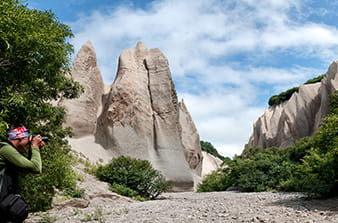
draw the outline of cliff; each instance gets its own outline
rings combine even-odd
[[[268,108],[265,112],[254,124],[253,129],[253,133],[249,139],[249,142],[245,145],[245,149],[257,146],[264,148],[273,147],[273,146],[282,148],[294,145],[295,141],[303,137],[312,136],[312,134],[320,128],[321,121],[329,112],[329,105],[328,96],[335,91],[338,90],[338,70],[337,72],[338,61],[331,64],[325,76],[320,82],[312,84],[302,85],[299,87],[299,91],[293,94],[289,100],[284,102],[281,104]]]

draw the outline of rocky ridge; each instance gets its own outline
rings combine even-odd
[[[245,149],[257,146],[264,148],[273,147],[273,146],[282,148],[294,145],[295,141],[304,137],[310,136],[320,128],[321,120],[329,113],[329,108],[328,95],[338,90],[338,61],[331,64],[324,78],[322,81],[314,84],[301,85],[298,92],[294,93],[289,100],[278,105],[268,108],[262,116],[254,123],[253,132],[248,142],[245,146]]]

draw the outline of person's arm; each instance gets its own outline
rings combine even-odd
[[[1,154],[5,160],[6,160],[18,167],[35,173],[41,173],[42,169],[42,165],[40,153],[38,145],[31,148],[32,155],[30,160],[28,159],[24,156],[19,153],[16,149],[9,145],[5,145],[2,149]]]

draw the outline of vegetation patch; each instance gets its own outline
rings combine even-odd
[[[200,141],[201,149],[202,150],[209,153],[210,154],[224,161],[227,158],[219,154],[215,147],[209,142],[203,141],[202,140]]]
[[[1,141],[5,140],[6,130],[10,125],[20,123],[29,128],[32,134],[39,134],[48,136],[50,140],[41,152],[43,163],[42,174],[21,176],[20,181],[21,188],[19,192],[30,206],[31,211],[39,211],[48,210],[51,206],[52,198],[55,193],[55,188],[62,190],[75,188],[76,176],[71,166],[73,161],[69,154],[70,150],[66,137],[73,135],[70,129],[63,126],[65,119],[65,108],[54,106],[51,102],[63,99],[70,99],[78,97],[82,93],[82,88],[79,83],[70,78],[71,76],[65,74],[70,72],[70,56],[74,49],[68,42],[73,35],[69,27],[59,21],[51,11],[41,11],[29,8],[17,0],[1,0],[0,5],[0,84],[0,137]]]
[[[170,183],[166,181],[165,177],[157,170],[152,167],[149,161],[131,158],[130,157],[120,156],[120,157],[112,159],[109,164],[104,165],[100,165],[97,169],[95,173],[98,179],[109,183],[112,190],[122,195],[137,198],[139,196],[146,199],[154,199],[162,193],[170,189]]]
[[[268,102],[269,106],[274,106],[280,104],[285,101],[289,100],[293,94],[293,93],[298,92],[299,88],[300,87],[294,87],[277,95],[271,96]],[[305,85],[308,84],[312,84],[318,82],[319,82],[324,78],[325,74],[324,74],[309,80],[304,83]]]

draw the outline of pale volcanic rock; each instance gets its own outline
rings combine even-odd
[[[320,82],[312,84],[301,85],[298,92],[294,93],[289,100],[278,105],[268,108],[265,112],[254,124],[253,135],[249,138],[249,142],[245,145],[245,149],[257,146],[264,148],[273,147],[273,146],[282,148],[294,145],[295,141],[303,137],[312,136],[312,134],[320,128],[321,120],[329,113],[329,103],[328,95],[338,90],[338,78],[337,65],[338,61],[331,63],[326,76]]]
[[[122,155],[145,160],[149,160],[154,167],[162,172],[173,184],[173,191],[190,191],[200,182],[203,165],[212,166],[217,169],[213,164],[207,164],[211,160],[207,159],[202,165],[203,157],[201,151],[199,134],[189,113],[183,101],[179,103],[171,76],[168,61],[159,49],[149,49],[140,41],[134,49],[124,50],[120,55],[117,75],[112,85],[104,85],[97,63],[95,52],[90,42],[87,42],[78,53],[73,64],[72,74],[74,79],[84,86],[84,93],[77,99],[64,101],[59,104],[67,106],[67,125],[73,127],[76,136],[68,140],[73,149],[95,163],[100,162],[107,163],[113,158]]]
[[[144,44],[139,42],[135,48],[123,51],[119,59],[119,64],[117,76],[112,86],[102,113],[99,117],[97,127],[96,138],[96,142],[101,144],[105,149],[112,150],[118,154],[136,158],[149,160],[155,168],[161,171],[173,184],[173,190],[178,191],[193,190],[193,179],[191,171],[184,155],[184,150],[181,138],[181,127],[179,121],[179,107],[176,93],[169,69],[168,61],[159,49],[154,49],[148,50]]]
[[[96,129],[97,115],[100,111],[102,103],[102,97],[104,93],[104,83],[97,63],[96,54],[90,40],[82,46],[75,59],[73,63],[72,71],[72,75],[73,79],[80,83],[84,87],[84,91],[78,99],[74,100],[65,100],[60,102],[59,104],[66,107],[67,111],[66,118],[66,125],[71,126],[76,138],[81,137],[86,135],[90,135],[94,134]]]
[[[220,168],[223,161],[217,157],[214,156],[204,151],[202,151],[203,158],[202,167],[202,178],[207,175]]]
[[[189,112],[182,98],[182,100],[179,104],[179,120],[181,128],[181,138],[183,146],[185,157],[190,167],[197,176],[201,176],[202,170],[203,157],[200,144],[200,137]]]

